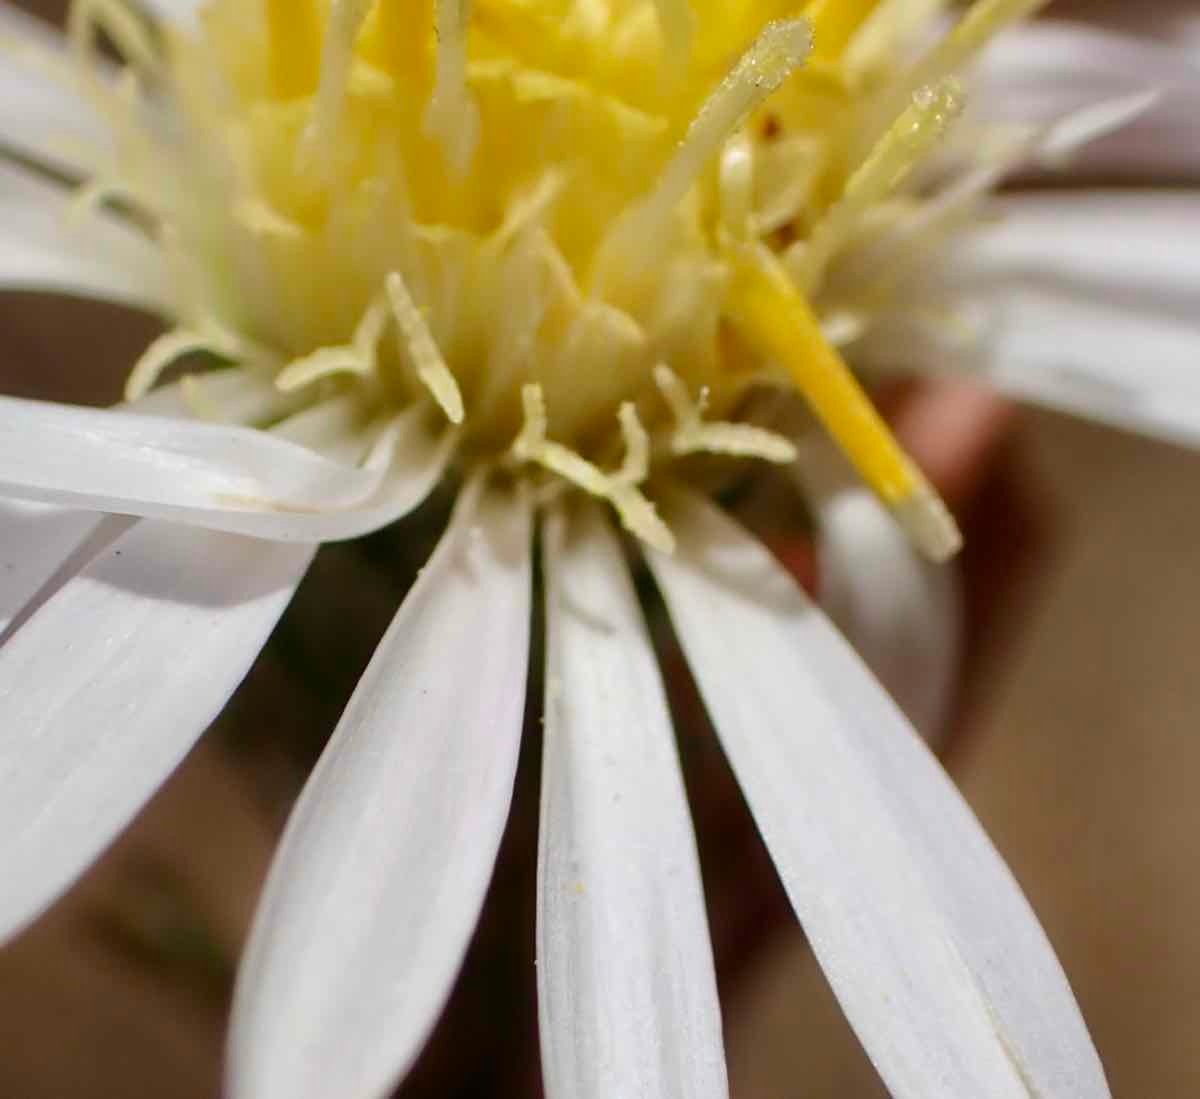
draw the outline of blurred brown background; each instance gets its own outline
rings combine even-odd
[[[1117,1095],[1129,1099],[1191,1099],[1200,1094],[1200,826],[1200,675],[1196,674],[1200,572],[1194,565],[1200,540],[1200,457],[1044,413],[1029,413],[1018,432],[1017,451],[1026,489],[1050,536],[1039,569],[1023,588],[998,593],[1010,606],[993,627],[1000,639],[973,695],[969,731],[952,758],[955,775],[1038,910],[1078,993]],[[54,911],[0,958],[0,1095],[17,1099],[201,1099],[215,1095],[230,971],[283,813],[315,745],[286,751],[260,731],[329,730],[357,670],[395,603],[396,583],[369,548],[362,554],[325,556],[318,581],[335,587],[359,635],[336,634],[326,643],[346,660],[327,685],[303,675],[303,629],[271,648],[219,735],[204,742],[107,859]],[[785,922],[724,985],[730,1065],[736,1099],[869,1099],[883,1094],[846,1029],[797,930]],[[448,1026],[405,1095],[528,1095],[530,1049],[508,1039],[531,1037],[529,1009],[495,1002],[499,990],[525,981],[530,964],[532,821],[527,790],[505,846],[513,851]],[[5,349],[0,389],[70,399],[105,398],[81,380],[94,371],[114,379],[140,345],[147,328],[102,308],[25,299],[0,303]],[[298,620],[333,629],[315,598],[297,608]],[[456,1066],[448,1049],[495,1061],[495,1069]]]

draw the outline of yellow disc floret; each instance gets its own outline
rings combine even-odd
[[[287,404],[358,400],[366,423],[423,402],[460,427],[462,460],[516,464],[610,500],[630,530],[663,549],[671,544],[645,486],[664,462],[698,451],[787,462],[796,448],[764,427],[738,422],[752,387],[767,386],[798,394],[927,553],[945,557],[959,544],[953,521],[890,435],[831,339],[830,318],[850,314],[869,325],[875,301],[837,282],[838,265],[925,200],[921,175],[963,94],[950,75],[1001,25],[1031,9],[1033,0],[981,0],[942,44],[914,60],[904,28],[938,13],[940,0],[317,0],[208,0],[196,28],[154,36],[123,0],[78,0],[71,23],[78,52],[89,67],[97,27],[127,55],[133,73],[122,91],[94,78],[91,87],[116,124],[117,161],[88,191],[93,201],[114,193],[155,231],[178,277],[177,327],[150,348],[130,377],[130,393],[144,392],[178,357],[201,350],[273,384]]]

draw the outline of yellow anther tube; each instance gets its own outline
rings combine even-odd
[[[944,559],[956,552],[962,542],[952,518],[912,461],[905,454],[843,359],[824,337],[812,308],[768,255],[739,253],[732,257],[734,269],[727,306],[739,334],[754,350],[785,368],[811,408],[868,485],[893,512],[919,549],[934,559]]]
[[[319,79],[322,30],[314,0],[266,0],[266,10],[270,47],[269,59],[271,86],[277,97],[288,99],[306,96],[315,91]]]
[[[803,11],[812,24],[814,45],[813,60],[832,62],[839,59],[855,33],[877,6],[879,0],[812,0]]]

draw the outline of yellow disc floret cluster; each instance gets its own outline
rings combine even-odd
[[[88,197],[121,201],[147,225],[171,259],[177,290],[176,326],[149,349],[129,380],[133,397],[151,387],[164,367],[197,350],[269,381],[287,408],[352,396],[371,417],[426,401],[459,431],[462,459],[535,468],[610,501],[633,532],[665,548],[671,541],[642,488],[664,461],[696,451],[792,461],[790,441],[738,419],[751,388],[766,385],[796,391],[926,552],[944,557],[958,546],[953,522],[878,417],[836,348],[831,326],[871,309],[833,276],[842,257],[921,202],[920,171],[958,110],[962,91],[952,75],[996,29],[1036,7],[1036,0],[979,0],[947,35],[914,59],[913,45],[943,8],[940,0],[289,0],[209,0],[193,28],[156,32],[123,0],[78,0],[71,17],[75,46],[118,133],[113,172],[89,183]],[[104,83],[94,51],[101,30],[128,62],[124,79]]]

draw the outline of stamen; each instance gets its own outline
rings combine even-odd
[[[160,336],[149,345],[136,362],[125,383],[124,393],[126,401],[135,401],[146,395],[157,382],[163,371],[185,356],[201,352],[207,352],[223,357],[234,357],[238,351],[237,341],[226,334],[196,331],[182,328],[176,328]]]
[[[343,345],[318,349],[310,354],[294,360],[287,364],[275,379],[275,386],[282,392],[293,392],[324,378],[347,373],[362,377],[369,373],[369,366],[353,347]]]
[[[288,364],[276,377],[275,386],[284,393],[297,390],[324,378],[346,372],[364,378],[377,370],[377,346],[390,315],[390,309],[387,301],[379,300],[371,304],[358,324],[351,344],[321,348]]]
[[[904,76],[902,82],[890,93],[883,96],[881,105],[872,115],[872,124],[866,128],[860,147],[871,147],[911,97],[920,89],[939,83],[952,73],[961,71],[980,49],[1007,26],[1030,17],[1049,0],[976,0],[950,32],[946,35]]]
[[[373,0],[332,0],[320,53],[319,80],[312,107],[312,114],[300,142],[298,158],[298,170],[301,174],[316,173],[329,161],[326,154],[342,112],[348,85],[356,41]],[[276,0],[282,9],[288,7],[288,0]]]
[[[418,376],[452,423],[461,424],[464,417],[463,401],[456,379],[441,354],[431,332],[399,272],[393,272],[387,276],[385,286],[392,314],[397,324],[402,350],[407,351]]]
[[[321,63],[321,36],[317,13],[313,0],[266,0],[266,14],[269,44],[269,70],[271,86],[275,94],[282,99],[293,99],[311,94],[317,86]]]
[[[818,321],[805,299],[797,292],[769,252],[744,250],[732,255],[734,274],[730,289],[730,314],[740,333],[756,351],[784,366],[816,415],[870,487],[892,511],[917,548],[934,560],[945,560],[961,547],[961,536],[946,506],[900,447],[845,362],[823,337]]]
[[[813,59],[821,61],[835,61],[839,59],[855,33],[877,7],[879,0],[811,0],[804,13],[810,19],[813,29]]]
[[[675,544],[674,536],[658,515],[653,505],[627,477],[644,459],[648,469],[648,441],[631,405],[623,406],[619,414],[627,449],[626,459],[617,475],[607,474],[571,449],[547,439],[547,416],[543,391],[540,385],[533,383],[522,386],[524,424],[511,449],[513,457],[522,462],[533,462],[593,496],[610,501],[627,530],[651,546],[667,553],[673,552]]]
[[[435,11],[437,42],[435,86],[424,120],[426,134],[438,140],[450,170],[460,177],[464,176],[476,149],[480,128],[479,110],[469,93],[466,80],[466,34],[471,0],[435,0]]]
[[[812,51],[812,29],[806,18],[770,22],[700,109],[643,207],[650,221],[664,217],[682,200],[705,166],[716,154],[728,136],[754,108],[776,91],[793,71],[804,64]]]
[[[618,418],[625,447],[625,454],[621,467],[612,479],[617,484],[632,486],[641,484],[649,474],[650,460],[650,446],[649,437],[638,416],[634,403],[626,401],[618,409]]]
[[[594,292],[601,295],[612,280],[647,268],[654,260],[660,235],[674,209],[693,186],[702,171],[749,112],[776,91],[787,77],[807,60],[812,50],[811,26],[805,18],[767,23],[757,38],[701,107],[652,191],[615,222],[597,252],[590,281]]]
[[[672,412],[676,425],[671,440],[672,453],[679,456],[696,453],[705,453],[757,458],[779,464],[787,464],[796,460],[797,450],[791,441],[778,434],[754,425],[725,422],[706,422],[702,420],[703,399],[698,403],[693,401],[685,383],[663,363],[654,368],[654,380]]]
[[[810,294],[819,282],[831,257],[840,248],[863,214],[893,192],[927,154],[962,110],[963,96],[961,85],[953,78],[947,78],[935,87],[919,89],[909,106],[876,145],[866,160],[849,179],[841,196],[817,225],[796,262],[788,263],[803,294]]]

